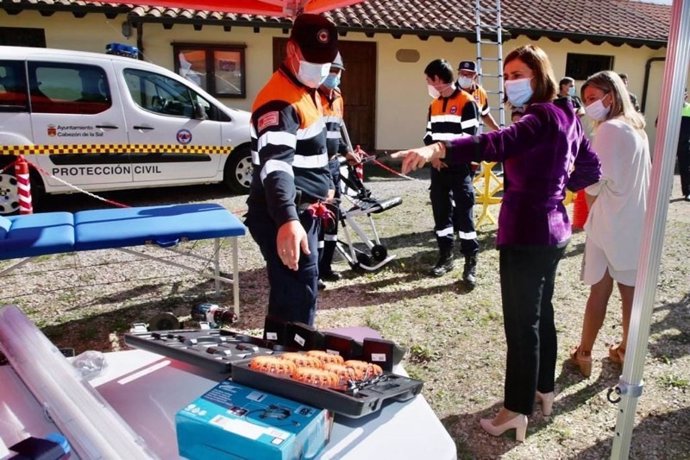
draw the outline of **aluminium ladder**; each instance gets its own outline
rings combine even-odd
[[[501,129],[505,124],[503,65],[501,13],[501,0],[475,0],[475,16],[477,59],[478,84],[484,88],[487,94],[491,111],[498,110],[498,118],[497,123]],[[482,162],[481,173],[474,179],[474,185],[478,192],[475,203],[483,205],[476,224],[478,228],[486,220],[494,224],[498,223],[489,210],[489,206],[501,203],[501,197],[497,196],[503,189],[503,181],[494,170],[496,162]],[[485,63],[491,63],[489,72],[484,72]],[[484,86],[485,78],[490,83],[488,88]],[[481,133],[483,124],[479,124]],[[486,50],[491,53],[482,52]]]

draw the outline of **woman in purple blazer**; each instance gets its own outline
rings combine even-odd
[[[437,168],[474,161],[502,161],[504,165],[504,195],[499,217],[497,244],[499,251],[502,304],[507,347],[504,406],[493,419],[481,419],[481,427],[495,437],[510,429],[516,429],[516,440],[523,441],[535,400],[540,400],[543,415],[549,415],[553,401],[557,344],[552,299],[557,266],[571,237],[571,226],[563,202],[567,188],[576,191],[597,182],[601,175],[600,164],[569,101],[555,101],[557,86],[548,57],[539,47],[526,45],[513,50],[504,60],[505,89],[508,101],[515,107],[525,107],[521,119],[503,130],[429,145],[421,148],[397,152],[394,158],[403,158],[402,171],[406,173],[430,162]]]

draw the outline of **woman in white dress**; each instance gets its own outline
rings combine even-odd
[[[590,211],[584,227],[587,235],[583,261],[582,280],[591,287],[584,316],[580,345],[571,353],[571,359],[586,378],[590,375],[592,364],[591,351],[606,314],[607,306],[615,282],[621,295],[623,340],[609,349],[609,358],[614,362],[622,364],[624,359],[638,263],[651,166],[648,138],[644,130],[645,124],[644,117],[634,109],[623,82],[615,72],[601,71],[590,77],[581,88],[586,114],[592,119],[594,127],[593,149],[598,153],[601,162],[602,176],[601,180],[585,189]]]

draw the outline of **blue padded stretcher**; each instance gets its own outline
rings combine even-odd
[[[193,267],[128,249],[133,246],[152,245],[213,264],[213,276],[218,291],[222,281],[233,285],[234,311],[239,316],[238,256],[237,237],[245,235],[246,229],[239,219],[220,205],[213,203],[187,204],[80,211],[73,214],[68,212],[53,212],[5,217],[0,215],[0,260],[23,258],[28,258],[0,272],[0,276],[17,268],[36,256],[69,252],[105,249],[115,249],[192,271],[196,271]],[[207,239],[214,239],[214,250],[211,258],[177,250],[175,246],[184,241]],[[220,276],[219,255],[221,238],[231,238],[233,254],[233,270],[232,279]]]

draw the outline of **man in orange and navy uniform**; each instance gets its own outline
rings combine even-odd
[[[322,15],[303,14],[296,18],[288,41],[286,58],[257,96],[253,106],[251,121],[253,174],[245,222],[252,236],[259,246],[266,262],[270,289],[268,310],[269,314],[284,321],[297,321],[313,325],[316,311],[318,268],[318,240],[323,208],[321,204],[333,196],[334,185],[329,174],[325,122],[317,89],[329,73],[330,67],[337,54],[337,32],[335,26]]]
[[[344,113],[344,101],[339,86],[342,75],[345,68],[339,52],[331,66],[330,73],[319,89],[327,132],[327,148],[329,160],[328,167],[335,186],[334,202],[328,204],[335,217],[331,223],[323,229],[323,239],[320,243],[319,251],[319,288],[326,287],[321,281],[337,281],[341,279],[341,274],[332,270],[332,260],[336,249],[339,215],[339,209],[338,202],[340,198],[339,182],[340,178],[340,157],[342,156],[353,162],[361,161],[358,154],[352,151],[350,147],[343,137]]]
[[[432,164],[431,175],[430,196],[435,224],[434,228],[439,249],[438,261],[431,271],[431,275],[438,277],[453,269],[454,261],[454,231],[458,233],[462,253],[465,258],[465,267],[463,273],[463,280],[469,289],[474,287],[477,256],[479,247],[474,226],[473,207],[474,203],[473,171],[469,163],[457,166],[448,166],[444,164]],[[445,60],[437,59],[427,65],[425,72],[430,97],[434,98],[429,108],[426,132],[424,139],[425,145],[456,138],[476,134],[479,123],[477,106],[470,94],[454,86],[452,66]]]
[[[459,88],[469,93],[474,99],[478,107],[483,123],[493,130],[499,130],[499,126],[491,114],[486,91],[477,82],[477,73],[475,61],[460,61],[458,69],[458,75],[457,84]]]

